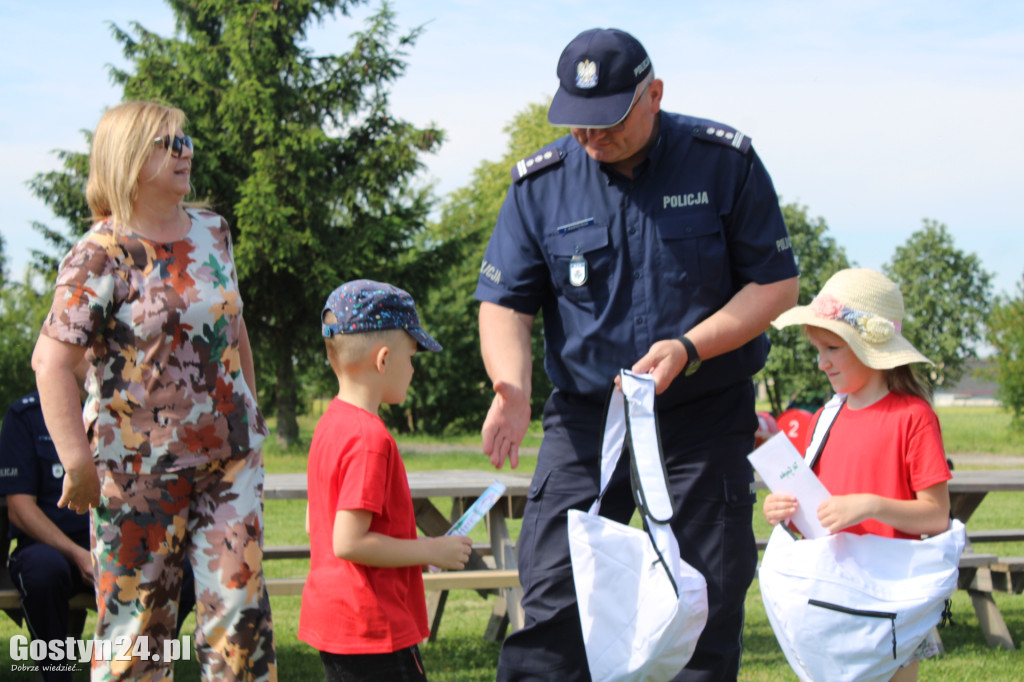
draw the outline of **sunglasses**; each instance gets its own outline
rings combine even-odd
[[[172,157],[176,158],[180,157],[184,149],[193,150],[193,142],[191,136],[185,135],[183,136],[166,136],[158,137],[153,140],[153,145],[162,145],[165,151],[170,148]]]

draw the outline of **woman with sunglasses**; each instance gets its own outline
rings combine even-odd
[[[96,223],[63,260],[56,281],[54,301],[43,326],[32,358],[45,419],[65,471],[61,506],[92,515],[92,551],[97,583],[97,641],[109,641],[120,654],[119,642],[132,642],[129,660],[93,661],[93,679],[159,679],[172,673],[162,642],[173,635],[184,562],[190,561],[195,575],[197,611],[196,645],[204,679],[277,679],[270,609],[262,568],[262,442],[267,429],[256,404],[255,377],[226,221],[200,204],[185,203],[194,157],[192,139],[182,133],[186,118],[180,109],[130,101],[106,111],[93,136],[87,199]],[[84,355],[89,362],[83,414],[72,370]]]

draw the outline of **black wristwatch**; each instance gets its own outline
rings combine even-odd
[[[677,338],[683,345],[687,353],[687,360],[684,366],[683,371],[684,376],[691,376],[699,369],[702,363],[698,353],[693,343],[684,335]]]

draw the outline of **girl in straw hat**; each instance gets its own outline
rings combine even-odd
[[[931,363],[900,334],[904,312],[903,298],[896,284],[883,275],[868,269],[844,269],[830,278],[810,305],[791,308],[771,323],[778,329],[799,323],[818,352],[818,368],[825,372],[835,392],[847,395],[813,470],[832,495],[817,510],[818,519],[829,531],[918,539],[947,530],[950,507],[947,481],[952,477],[945,456],[938,419],[930,404],[930,392],[911,371],[911,362]],[[788,494],[769,494],[764,501],[764,515],[771,525],[786,521],[797,511],[796,497]],[[891,679],[914,680],[918,677],[916,659]]]

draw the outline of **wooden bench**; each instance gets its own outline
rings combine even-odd
[[[992,567],[998,564],[1000,559],[997,555],[969,552],[965,552],[961,557],[958,584],[959,589],[966,590],[970,598],[981,629],[988,645],[992,647],[1014,650],[1015,646],[1010,632],[993,598]]]
[[[445,591],[459,589],[477,590],[485,595],[499,589],[520,587],[518,571],[513,569],[495,569],[493,560],[479,561],[479,568],[469,568],[459,571],[424,572],[423,577],[426,591]],[[310,555],[309,545],[293,545],[264,547],[264,560],[287,559],[308,559]],[[300,595],[305,581],[305,577],[294,578],[267,578],[268,594],[284,596]],[[491,557],[491,546],[487,543],[474,543],[473,548],[474,552],[482,557]]]
[[[1024,529],[997,529],[993,530],[976,530],[968,531],[967,535],[968,539],[971,543],[986,543],[1009,542],[1024,542]]]
[[[992,592],[1001,592],[1011,594],[1018,594],[1024,591],[1024,557],[998,557],[978,572],[971,587],[977,589]]]
[[[514,570],[487,569],[479,570],[428,572],[423,574],[425,589],[429,591],[444,591],[460,589],[475,590],[491,590],[520,587],[518,572]],[[268,593],[273,596],[300,596],[306,580],[302,578],[267,578]],[[13,609],[20,609],[19,593],[13,588],[0,589],[0,610]],[[75,596],[68,602],[71,609],[96,609],[93,595],[83,593]],[[302,558],[291,556],[287,558]]]
[[[306,559],[310,558],[310,549],[308,545],[291,545],[287,546],[280,546],[264,547],[263,556],[263,560],[286,559]]]
[[[11,583],[5,568],[0,565],[0,610],[18,611],[21,607],[19,594]],[[278,546],[264,548],[264,559],[309,559],[310,551],[308,546],[297,545],[295,546]],[[86,609],[95,610],[95,601],[92,595],[84,593],[76,595],[69,600],[69,608],[73,610],[80,609]],[[297,592],[280,592],[284,594],[301,594],[301,585]]]
[[[263,556],[264,560],[285,559],[306,559],[310,558],[310,549],[308,545],[290,545],[286,546],[277,546],[265,547]],[[479,555],[483,556],[487,556],[491,555],[491,548],[489,543],[474,543],[472,546],[473,551]]]
[[[499,569],[427,572],[422,575],[426,591],[445,591],[459,589],[474,590],[512,588],[521,586],[517,570]],[[273,596],[295,596],[301,595],[306,578],[267,578],[268,593]]]
[[[428,616],[431,632],[430,641],[434,641],[439,630],[449,591],[454,590],[475,590],[483,597],[498,594],[500,590],[512,590],[521,588],[517,569],[496,569],[492,549],[489,543],[474,543],[472,560],[463,571],[423,572],[423,580],[427,596]],[[305,577],[267,578],[268,593],[272,596],[298,596],[302,594]],[[499,600],[485,633],[485,637],[493,641],[501,641],[510,622],[507,610],[499,607],[503,600]],[[264,548],[264,559],[304,559],[310,556],[309,546],[273,546]]]
[[[1015,557],[1000,557],[998,561],[989,566],[989,570],[992,574],[994,587],[1001,591],[1013,594],[1019,594],[1024,592],[1024,555]]]
[[[967,590],[978,590],[982,589],[977,583],[977,576],[980,571],[988,568],[999,559],[996,554],[977,553],[970,551],[965,551],[961,556],[959,564],[958,589]]]
[[[18,591],[13,588],[8,588],[0,589],[0,610],[20,610],[20,597]],[[69,600],[69,607],[72,609],[88,609],[95,610],[95,601],[93,595],[86,593],[82,593],[74,596]]]

